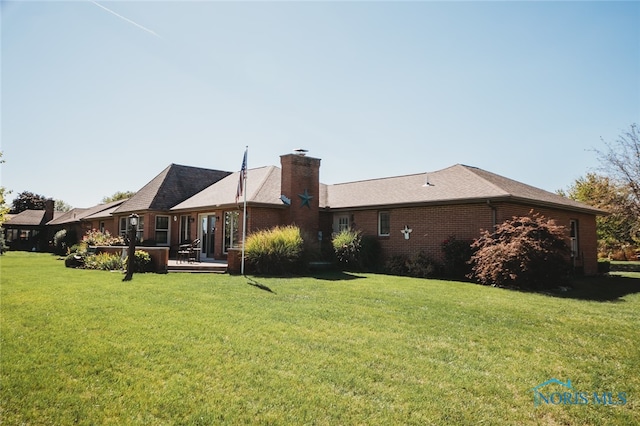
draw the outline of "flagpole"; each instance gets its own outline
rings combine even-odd
[[[243,199],[243,227],[242,240],[241,263],[241,275],[245,276],[245,247],[246,235],[247,213],[247,188],[246,184],[247,178],[247,167],[244,172],[243,181]],[[248,156],[248,146],[246,146],[245,153],[245,160]]]

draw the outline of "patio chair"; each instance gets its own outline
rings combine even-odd
[[[195,239],[191,244],[189,248],[187,249],[188,253],[187,258],[189,262],[199,262],[200,260],[200,239]]]
[[[180,244],[177,253],[177,263],[180,263],[188,261],[190,252],[189,253],[190,246],[191,248],[191,243],[182,243],[184,244]]]

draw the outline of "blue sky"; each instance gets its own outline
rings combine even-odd
[[[471,165],[551,191],[566,187],[598,165],[591,148],[603,148],[601,137],[611,141],[640,118],[640,2],[259,2],[79,1],[1,2],[1,147],[6,163],[1,166],[2,185],[13,191],[8,200],[26,190],[64,201],[75,207],[89,207],[118,191],[137,190],[172,163],[232,171],[239,170],[245,145],[249,147],[249,167],[279,165],[279,156],[301,147],[322,160],[321,181],[328,184],[439,170],[457,163]]]

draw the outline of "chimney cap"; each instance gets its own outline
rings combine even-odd
[[[302,148],[298,148],[293,151],[296,153],[296,154],[301,156],[305,156],[308,151],[308,150]]]

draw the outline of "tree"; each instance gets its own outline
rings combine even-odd
[[[471,246],[475,251],[471,258],[472,271],[471,277],[486,285],[507,286],[536,290],[553,287],[566,281],[570,269],[569,260],[570,250],[566,242],[565,228],[539,214],[531,212],[531,216],[515,217],[496,227],[495,232],[484,231],[478,239]]]
[[[62,200],[55,200],[54,206],[54,210],[58,212],[67,212],[71,210],[72,208],[69,204]]]
[[[127,199],[133,197],[136,193],[137,192],[129,191],[119,191],[110,196],[106,196],[102,199],[102,203],[108,203],[121,200]]]
[[[0,227],[4,223],[6,219],[5,220],[6,215],[10,210],[6,203],[6,195],[10,194],[11,191],[9,191],[4,187],[0,185]],[[6,161],[2,159],[3,154],[0,150],[0,165]],[[4,235],[3,233],[0,229],[0,234]],[[0,249],[1,252],[1,246]]]
[[[18,195],[13,201],[11,212],[15,214],[31,209],[32,210],[46,210],[46,205],[47,197],[40,195],[28,191],[24,191]]]
[[[636,217],[640,217],[640,134],[637,124],[633,123],[628,131],[624,131],[614,142],[609,142],[602,140],[606,147],[606,150],[593,150],[598,154],[600,165],[600,171],[611,179],[618,185],[626,187],[626,200]]]
[[[577,179],[567,192],[559,191],[561,195],[565,195],[573,200],[580,201],[609,212],[608,216],[600,216],[596,218],[599,253],[606,254],[612,251],[621,250],[640,241],[640,222],[634,210],[629,187],[608,177],[593,173],[589,173],[584,177]]]

